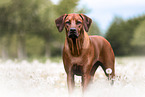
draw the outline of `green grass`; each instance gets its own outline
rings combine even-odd
[[[62,60],[61,56],[56,56],[58,57],[31,57],[26,59],[27,61],[32,62],[32,61],[37,60],[42,63],[44,63],[48,60],[50,60],[52,62],[57,62],[58,63],[62,61]]]

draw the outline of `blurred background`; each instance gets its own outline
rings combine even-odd
[[[93,22],[90,29],[88,34],[95,35],[100,35],[106,38],[110,42],[112,46],[116,56],[130,56],[139,55],[137,56],[145,55],[145,2],[142,0],[114,0],[0,0],[0,59],[12,59],[19,58],[17,59],[38,58],[58,57],[62,55],[61,54],[65,37],[65,31],[59,33],[55,25],[55,19],[64,14],[73,13],[82,13],[88,16],[93,19]]]

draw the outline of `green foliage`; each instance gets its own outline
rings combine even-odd
[[[16,58],[17,56],[17,47],[18,41],[17,40],[17,36],[18,35],[14,34],[13,35],[12,34],[9,42],[9,45],[7,47],[9,48],[8,52],[9,50],[9,54],[10,58]],[[7,37],[7,39],[8,39],[8,38]]]
[[[79,0],[60,0],[58,4],[56,5],[51,2],[51,0],[0,0],[0,53],[2,58],[14,58],[19,57],[19,55],[25,56],[25,52],[28,57],[34,58],[32,57],[37,57],[54,56],[59,56],[61,53],[63,45],[65,38],[65,30],[61,33],[59,33],[56,27],[55,23],[55,19],[64,14],[75,13],[85,13],[89,11],[87,8],[78,9],[77,5],[78,5]],[[144,54],[145,52],[145,27],[144,29],[145,23],[145,15],[143,15],[138,17],[126,20],[121,19],[123,18],[116,17],[111,24],[111,25],[106,34],[106,38],[108,39],[112,46],[116,55],[121,55],[140,54]],[[88,34],[93,35],[102,35],[99,29],[99,28],[95,22],[93,22],[91,26]]]
[[[135,30],[132,41],[132,45],[141,46],[145,46],[145,20],[141,22]]]
[[[7,6],[11,1],[12,0],[0,0],[0,6]]]
[[[75,12],[75,9],[78,4],[78,1],[80,0],[60,0],[59,4],[56,6],[56,10],[59,16],[64,14],[73,13]]]
[[[91,26],[88,33],[90,35],[101,35],[101,33],[98,26],[96,22],[92,22]]]
[[[144,29],[145,25],[145,18],[144,21],[141,22],[137,27],[134,32],[133,38],[131,43],[134,48],[134,53],[137,55],[145,55],[145,27]]]
[[[145,16],[141,16],[139,17],[130,19],[126,21],[123,20],[123,19],[116,17],[118,18],[115,18],[107,32],[106,37],[108,39],[112,46],[114,50],[116,56],[117,55],[127,55],[134,54],[134,49],[136,48],[132,45],[132,41],[134,33],[134,32],[136,28],[140,23],[141,22],[145,19]]]
[[[36,57],[36,58],[48,56],[59,56],[61,53],[63,45],[65,39],[65,35],[64,31],[61,33],[59,33],[56,27],[55,23],[55,19],[64,14],[75,13],[84,13],[87,11],[86,8],[78,9],[77,7],[79,0],[60,0],[60,2],[56,5],[51,2],[51,0],[5,0],[0,0],[0,51],[1,57],[7,58],[7,57],[11,58],[15,58],[20,57],[20,59],[25,58],[25,56],[32,58]],[[96,34],[100,32],[97,26],[98,25],[94,23],[91,28],[91,32]]]
[[[45,44],[43,43],[45,43],[43,39],[42,38],[35,35],[36,36],[28,35],[27,34],[26,46],[27,44],[26,48],[28,57],[34,57],[43,56],[44,46]]]

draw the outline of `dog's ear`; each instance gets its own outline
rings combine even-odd
[[[59,32],[63,32],[62,31],[64,27],[64,22],[65,18],[69,15],[65,14],[61,16],[55,20],[56,26]]]
[[[88,32],[90,26],[92,22],[92,19],[83,14],[79,14],[80,16],[83,20],[83,24],[86,32]]]

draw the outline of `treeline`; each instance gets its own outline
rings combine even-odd
[[[114,18],[114,19],[107,32],[105,37],[108,39],[112,46],[114,50],[115,54],[115,55],[119,56],[130,55],[145,55],[145,15],[141,15],[143,16],[140,16],[126,20],[122,20],[124,19],[118,17]]]
[[[54,22],[56,18],[66,13],[86,13],[87,9],[86,8],[78,9],[77,7],[79,0],[60,0],[60,1],[57,5],[52,3],[51,0],[0,0],[0,56],[2,59],[13,58],[17,58],[22,59],[32,57],[44,57],[57,56],[61,55],[61,51],[63,46],[65,36],[65,32],[59,33],[57,30]],[[98,27],[96,23],[94,22],[91,28],[92,33],[99,34],[101,34]]]
[[[60,0],[60,1],[57,5],[52,3],[51,0],[0,0],[0,56],[2,59],[13,58],[23,59],[26,58],[35,57],[33,58],[40,57],[47,57],[60,56],[62,51],[63,45],[65,39],[65,35],[64,31],[61,33],[58,32],[54,23],[55,19],[62,15],[66,13],[87,13],[87,9],[83,8],[81,9],[77,7],[79,0]],[[130,55],[145,55],[145,15],[142,15],[137,17],[126,20],[121,19],[123,18],[116,17],[112,22],[109,28],[105,34],[104,37],[106,37],[109,41],[114,49],[115,55],[119,56]],[[89,34],[93,34],[102,35],[97,24],[93,20],[93,23],[89,31]]]

